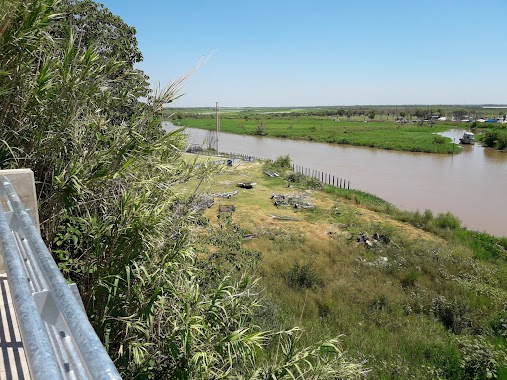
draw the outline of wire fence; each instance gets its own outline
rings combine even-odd
[[[350,180],[315,169],[304,167],[300,165],[292,164],[292,170],[296,173],[300,173],[306,176],[316,179],[325,184],[344,189],[350,189]],[[266,160],[268,159],[246,154],[230,152],[221,152],[219,156],[226,156],[227,158],[220,160],[215,160],[210,163],[217,164],[227,164],[230,159],[240,159],[245,162],[253,162],[259,160]],[[202,155],[217,156],[217,153],[205,151],[195,151],[191,153],[197,153]]]

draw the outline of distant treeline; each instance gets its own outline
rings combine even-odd
[[[440,105],[434,106],[416,105],[382,106],[353,106],[319,107],[286,108],[224,108],[220,110],[221,117],[244,117],[248,118],[252,115],[267,114],[276,117],[284,117],[288,118],[302,116],[329,117],[339,117],[352,119],[354,117],[359,117],[384,120],[400,118],[414,119],[429,119],[437,117],[445,117],[452,119],[460,120],[465,117],[469,117],[475,119],[504,117],[507,113],[507,107],[491,105]],[[215,113],[213,107],[208,108],[167,108],[165,112],[167,116],[171,116],[176,119],[184,118],[203,118],[214,117]]]

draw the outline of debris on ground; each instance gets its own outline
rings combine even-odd
[[[379,242],[386,244],[390,243],[390,239],[387,235],[383,235],[378,233],[374,233],[373,235],[373,239]]]
[[[384,256],[380,256],[375,259],[376,260],[370,261],[369,261],[363,258],[358,258],[357,260],[363,265],[367,267],[376,268],[388,267],[389,265],[389,261],[388,257]]]
[[[390,239],[387,235],[383,235],[378,233],[374,233],[372,237],[367,233],[365,232],[361,232],[363,233],[360,233],[357,239],[358,244],[359,243],[364,243],[367,248],[372,248],[377,245],[382,244],[386,244],[390,243]]]
[[[357,242],[360,243],[364,243],[364,245],[368,248],[373,248],[374,244],[374,242],[372,238],[365,232],[361,233],[360,233],[357,239]]]
[[[247,234],[243,236],[243,240],[250,240],[254,238],[254,234]]]
[[[226,199],[229,199],[234,195],[238,194],[238,191],[236,190],[231,192],[215,193],[209,195],[213,197],[218,197]]]
[[[281,194],[272,194],[271,198],[275,206],[280,207],[286,207],[291,206],[295,208],[314,208],[314,205],[308,201],[308,197],[306,195],[294,194],[289,195]]]
[[[250,182],[252,183],[239,183],[235,186],[242,188],[247,189],[252,189],[256,183],[254,182]]]
[[[172,212],[177,215],[181,215],[185,214],[190,211],[193,212],[202,212],[207,208],[211,208],[214,203],[214,198],[206,194],[196,196],[191,202],[175,202],[171,207]]]
[[[290,216],[274,215],[269,215],[271,218],[286,221],[299,221],[299,219]]]
[[[218,208],[218,212],[221,213],[230,213],[235,212],[236,208],[236,206],[234,205],[219,205]]]
[[[279,174],[275,172],[267,170],[262,171],[267,175],[272,178],[275,177],[279,177]]]

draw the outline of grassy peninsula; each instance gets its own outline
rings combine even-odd
[[[264,307],[258,312],[257,320],[267,327],[291,326],[295,324],[303,327],[305,343],[329,336],[340,336],[348,356],[357,361],[363,361],[370,371],[368,379],[479,379],[494,378],[507,379],[507,304],[507,239],[466,230],[451,213],[433,215],[431,211],[405,212],[370,194],[327,186],[283,168],[286,159],[279,159],[279,166],[261,163],[249,164],[241,163],[217,173],[201,190],[215,195],[215,204],[205,211],[198,228],[199,240],[199,257],[219,271],[234,277],[246,271],[253,271],[260,276]],[[298,200],[300,206],[295,209],[294,202],[276,207],[274,193]],[[256,182],[252,190],[235,187],[238,182]],[[276,172],[279,177],[268,177],[265,170]],[[191,190],[194,184],[185,184]]]
[[[392,117],[388,120],[371,120],[365,117],[341,118],[337,115],[331,116],[325,116],[299,111],[285,113],[237,112],[230,112],[222,114],[220,121],[221,131],[230,133],[265,136],[339,144],[346,144],[376,148],[403,151],[449,154],[461,152],[461,148],[449,139],[436,134],[454,127],[448,124],[433,124],[429,123],[417,124],[408,123],[404,124],[395,122]],[[174,124],[182,126],[210,130],[216,129],[215,114],[177,113],[170,119]]]

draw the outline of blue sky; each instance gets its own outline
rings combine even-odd
[[[241,0],[182,0],[178,1],[156,0],[139,1],[127,0],[109,0],[100,2],[135,28],[144,60],[139,66],[149,75],[152,81],[165,85],[190,69],[202,59],[212,55],[184,85],[184,95],[174,106],[210,106],[219,100],[221,107],[266,106],[370,105],[377,104],[507,104],[507,0],[387,0],[383,1],[367,0],[270,0],[245,1]]]

